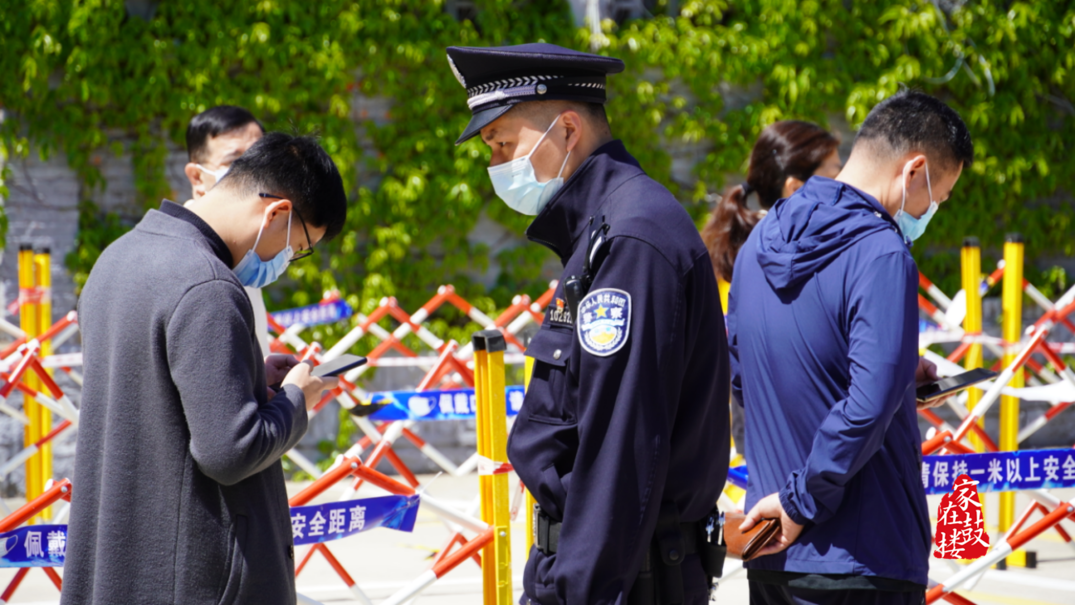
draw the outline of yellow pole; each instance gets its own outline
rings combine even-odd
[[[19,309],[18,314],[19,326],[26,334],[27,341],[31,341],[36,336],[41,333],[37,300],[37,281],[34,270],[33,247],[29,243],[18,246],[18,287]],[[23,412],[30,420],[23,432],[23,442],[25,447],[31,446],[41,438],[41,405],[30,396],[23,394]],[[26,461],[26,499],[31,500],[38,497],[44,489],[44,483],[41,479],[41,452],[37,452]],[[41,380],[31,372],[27,372],[23,377],[24,384],[32,389],[39,391]]]
[[[1004,249],[1005,266],[1002,295],[1002,338],[1004,342],[1004,352],[1003,363],[1005,367],[1012,364],[1017,354],[1022,331],[1024,244],[1020,234],[1009,234],[1006,238]],[[1000,402],[1000,428],[998,448],[1002,451],[1015,451],[1018,445],[1019,398],[1010,396],[1002,396]],[[999,533],[1004,534],[1015,521],[1015,492],[1004,492],[999,494]],[[1017,566],[1025,566],[1026,552],[1021,549],[1006,557],[1007,564]],[[1024,372],[1021,368],[1014,375],[1008,386],[1019,388],[1024,387]]]
[[[46,331],[53,324],[51,298],[51,262],[50,249],[46,247],[34,256],[36,282],[40,296],[40,303],[38,307],[38,327],[39,333]],[[38,480],[42,490],[47,481],[52,478],[53,470],[53,452],[51,443],[44,443],[40,451],[39,476]],[[38,439],[45,436],[51,431],[53,422],[51,410],[42,405],[38,405],[39,410]],[[40,356],[44,357],[51,354],[51,343],[45,341],[41,346]],[[51,507],[43,510],[38,517],[44,520],[51,519]],[[41,380],[36,380],[40,388],[44,386]],[[51,374],[51,370],[46,370]]]
[[[981,252],[978,238],[966,237],[961,251],[962,281],[962,288],[965,295],[966,311],[963,327],[968,336],[980,335],[983,329],[982,304],[980,291],[981,273]],[[979,342],[969,346],[964,359],[964,367],[968,370],[981,368],[983,364],[983,347]],[[967,410],[973,410],[983,393],[977,388],[970,388],[968,392]],[[969,437],[977,452],[984,452],[984,444],[978,436],[972,432]],[[979,425],[984,427],[984,419],[979,419]]]
[[[965,297],[966,312],[962,328],[968,336],[980,335],[983,329],[982,304],[980,287],[981,279],[981,252],[979,239],[975,237],[965,237],[961,251],[962,287]],[[979,342],[970,345],[964,357],[964,367],[969,370],[983,367],[983,347]],[[976,387],[968,389],[967,409],[972,411],[981,398],[983,392]],[[969,438],[976,452],[985,452],[985,444],[976,433],[971,432]],[[984,521],[987,517],[986,498],[987,494],[981,494],[981,512]],[[978,425],[984,428],[984,419],[978,419]]]
[[[507,342],[498,330],[485,330],[474,335],[475,367],[481,366],[480,379],[476,376],[477,419],[479,439],[479,455],[485,458],[478,464],[483,500],[483,519],[494,528],[492,543],[484,549],[482,559],[484,596],[486,605],[510,605],[512,601],[510,536],[510,499],[507,474],[494,470],[507,463],[507,431],[504,354]],[[484,500],[489,495],[488,505]]]
[[[533,513],[536,501],[528,488],[526,491],[525,506],[524,512],[526,516],[526,552],[528,558],[533,546],[535,536],[533,523],[534,517]],[[534,358],[527,356],[524,362],[524,388],[528,389],[529,384],[532,376],[534,363]]]
[[[476,436],[478,455],[482,457],[489,457],[489,437],[486,433],[487,427],[488,392],[487,388],[488,358],[485,339],[480,337],[480,332],[475,334],[472,341],[474,350],[474,373],[476,404]],[[494,566],[486,564],[494,559],[494,544],[491,543],[482,549],[483,603],[489,604],[495,601],[495,581]],[[480,511],[482,520],[488,524],[492,525],[492,486],[491,477],[479,473]]]
[[[20,314],[20,327],[25,332],[28,342],[40,334],[38,306],[36,302],[36,289],[34,253],[31,244],[21,244],[18,255]],[[43,435],[40,431],[40,406],[35,399],[24,394],[23,412],[31,421],[24,429],[24,447],[30,447]],[[43,493],[43,482],[40,481],[42,456],[40,452],[28,458],[25,468],[26,498],[30,500]],[[39,390],[39,379],[28,371],[23,378],[23,382],[30,388]]]

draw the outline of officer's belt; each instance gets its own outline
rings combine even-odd
[[[535,535],[535,546],[545,555],[555,554],[558,550],[560,533],[561,533],[562,523],[551,519],[541,510],[539,505],[535,505],[533,513],[534,517],[533,524]],[[691,523],[680,523],[681,532],[685,554],[697,554],[698,522]]]

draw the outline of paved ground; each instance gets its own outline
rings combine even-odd
[[[379,529],[331,544],[332,550],[374,603],[384,600],[428,568],[431,557],[449,535],[445,527],[434,515],[422,509],[414,532],[409,534]],[[980,605],[1075,605],[1075,550],[1064,543],[1055,532],[1050,532],[1029,544],[1029,549],[1038,552],[1038,569],[992,570],[973,588],[960,593]],[[466,561],[414,601],[425,605],[472,605],[481,601],[480,571],[474,563]],[[339,605],[360,603],[344,585],[324,559],[317,554],[298,579],[298,592],[326,604]],[[469,506],[477,489],[477,476],[463,478],[420,476],[430,494],[464,509]],[[58,603],[58,593],[41,571],[32,570],[10,603]],[[721,585],[718,595],[720,602],[734,604],[749,602],[745,573],[732,573]],[[513,558],[516,575],[522,572],[524,525],[517,522],[514,527]],[[941,581],[954,572],[944,563],[933,559],[931,578]],[[0,570],[0,587],[6,586],[14,575],[14,570]],[[1075,494],[1073,490],[1057,490],[1057,496],[1070,500]],[[380,495],[375,488],[364,488],[363,496]],[[935,509],[940,496],[930,498],[931,508]],[[1068,530],[1075,534],[1075,523],[1065,522]],[[514,587],[518,595],[521,578],[515,577]],[[296,493],[304,484],[294,484],[289,487]],[[1025,498],[1019,497],[1019,511],[1025,506]],[[986,503],[995,510],[994,495]],[[331,492],[323,500],[336,499]],[[9,500],[8,505],[20,504]]]

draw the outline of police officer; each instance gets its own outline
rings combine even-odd
[[[729,449],[728,421],[729,361],[718,291],[708,254],[689,215],[668,191],[646,174],[620,141],[613,139],[604,111],[606,76],[624,70],[623,62],[543,43],[497,48],[448,47],[450,67],[466,91],[473,116],[457,143],[478,135],[493,149],[489,172],[496,194],[515,211],[535,216],[526,237],[555,251],[565,267],[553,301],[526,353],[536,360],[526,399],[509,439],[509,459],[539,505],[535,520],[537,543],[526,562],[523,603],[582,605],[641,603],[704,603],[708,588],[701,528],[726,481]]]

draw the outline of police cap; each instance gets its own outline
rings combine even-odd
[[[546,43],[534,43],[521,45],[498,47],[451,47],[447,49],[448,60],[454,74],[468,94],[468,105],[474,115],[457,141],[457,145],[478,134],[480,130],[504,114],[515,104],[528,101],[563,100],[591,103],[604,103],[606,99],[606,76],[624,71],[624,63],[618,59],[585,53]]]

